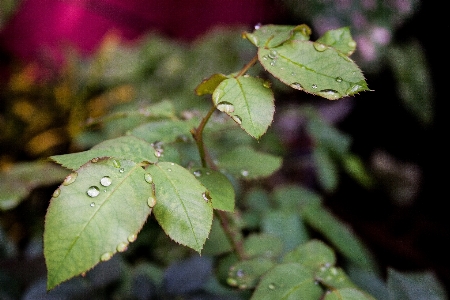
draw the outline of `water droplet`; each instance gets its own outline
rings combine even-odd
[[[276,50],[271,50],[268,55],[268,56],[270,59],[274,59],[276,58],[278,53],[277,52]]]
[[[325,45],[321,43],[315,42],[314,41],[313,45],[316,50],[320,52],[321,52],[325,51],[328,47]]]
[[[353,95],[357,93],[362,90],[363,90],[363,87],[362,86],[358,84],[354,84],[353,86],[346,90],[346,94],[349,95]]]
[[[124,172],[124,168],[120,168],[119,171],[121,173],[123,173]]]
[[[106,187],[111,185],[112,181],[110,177],[108,176],[104,176],[100,181],[101,185]]]
[[[124,242],[122,242],[118,244],[116,248],[117,251],[119,252],[123,252],[127,250],[128,248],[128,243]]]
[[[148,206],[151,208],[153,208],[156,204],[156,199],[152,196],[150,196],[147,201]]]
[[[242,269],[238,269],[236,272],[236,276],[239,278],[243,277],[245,274],[245,273]]]
[[[291,72],[291,76],[295,76],[295,73],[293,72]]]
[[[211,197],[208,191],[207,191],[203,193],[202,194],[203,199],[207,202],[211,201]]]
[[[120,168],[121,166],[120,162],[114,159],[112,161],[114,167],[116,168]]]
[[[62,184],[66,186],[71,184],[72,183],[76,180],[78,174],[76,172],[72,172],[74,173],[69,174],[64,180]]]
[[[96,158],[92,158],[91,161],[92,163],[96,163],[100,160],[99,159],[97,156]]]
[[[87,195],[91,197],[97,197],[100,193],[100,191],[98,187],[96,186],[91,186],[87,191]]]
[[[335,90],[329,89],[326,89],[319,91],[317,94],[321,96],[330,100],[335,100],[340,98],[341,96],[341,94]]]
[[[312,87],[313,89],[317,89],[318,85],[317,87],[317,84],[313,84]]]
[[[275,58],[274,61],[273,59],[270,63],[271,66],[275,66],[276,62]]]
[[[340,83],[341,82],[344,80],[340,77],[336,77],[336,81]]]
[[[146,173],[144,176],[145,181],[149,183],[153,183],[153,179],[151,175],[152,174]]]
[[[197,170],[193,172],[194,176],[199,177],[203,174],[202,173],[201,170]]]
[[[93,202],[91,202],[90,205],[90,207],[95,207],[95,203]]]
[[[137,239],[137,235],[136,234],[133,234],[129,235],[127,239],[131,244],[133,242]]]
[[[274,283],[270,283],[268,287],[271,291],[272,290],[276,289],[276,285]]]
[[[231,286],[237,286],[238,284],[237,280],[231,277],[227,278],[227,283]]]
[[[162,149],[157,149],[159,150],[155,150],[154,155],[154,156],[158,158],[162,156],[163,155],[162,152],[163,152]]]
[[[338,273],[337,269],[334,267],[332,268],[330,268],[330,270],[332,274],[333,275],[337,275]]]
[[[263,60],[268,60],[268,56],[264,55],[263,58]]]
[[[167,172],[172,172],[172,170],[173,169],[169,168],[168,167]]]
[[[240,125],[242,124],[242,120],[240,116],[236,115],[230,117],[236,122],[236,123]]]
[[[105,252],[107,253],[102,254],[100,258],[100,260],[104,262],[109,260],[114,255],[110,252]]]
[[[352,48],[356,47],[356,42],[354,41],[349,41],[348,44],[348,46]]]
[[[172,162],[171,165],[174,166],[176,164]]]
[[[300,83],[296,82],[293,83],[289,85],[291,86],[291,87],[295,89],[302,90],[303,88]]]
[[[55,198],[56,198],[60,195],[61,191],[60,188],[57,188],[53,193],[52,197]]]
[[[217,104],[217,109],[223,112],[227,113],[231,113],[235,111],[235,108],[233,104],[229,102],[223,101]]]
[[[255,30],[257,30],[261,28],[262,24],[261,23],[257,23],[254,27]]]
[[[263,82],[263,86],[266,88],[270,88],[271,86],[271,82],[267,80]]]
[[[242,170],[241,173],[242,176],[247,177],[249,174],[250,173],[246,170]]]

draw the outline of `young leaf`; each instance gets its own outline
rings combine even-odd
[[[308,41],[290,40],[279,46],[271,49],[259,48],[258,53],[258,57],[260,62],[267,71],[284,83],[295,89],[304,90],[305,92],[320,96],[330,100],[335,100],[346,96],[350,96],[363,91],[369,90],[362,73],[358,67],[352,60],[342,53],[334,48],[321,43]]]
[[[233,186],[226,176],[220,172],[205,168],[197,168],[192,172],[202,184],[208,189],[211,199],[213,208],[216,209],[232,212],[234,211],[235,203],[235,194]]]
[[[151,174],[155,189],[155,194],[157,203],[154,209],[154,213],[155,217],[167,235],[176,242],[189,247],[200,253],[210,231],[212,223],[213,213],[211,202],[207,196],[208,191],[196,178],[193,174],[179,165],[167,162],[161,162],[150,166],[146,170]]]
[[[151,211],[147,203],[152,191],[151,186],[145,179],[145,171],[136,163],[126,160],[116,161],[112,159],[102,159],[95,163],[91,162],[84,165],[75,173],[70,174],[54,193],[46,215],[44,237],[44,253],[48,272],[47,289],[49,290],[64,281],[89,270],[101,261],[107,260],[118,251],[125,251],[128,244],[136,239],[136,235],[142,227]],[[121,163],[119,168],[117,162]]]
[[[317,284],[311,271],[300,264],[296,263],[287,263],[285,264],[280,264],[269,271],[263,276],[251,298],[251,300],[265,300],[286,299],[290,300],[301,299],[320,299],[323,293],[322,288]]]
[[[263,178],[271,175],[281,167],[282,163],[282,158],[269,154],[255,151],[252,147],[243,146],[233,149],[219,157],[218,162],[218,166],[235,176],[245,179],[254,179]]]
[[[214,74],[208,78],[203,80],[196,88],[195,91],[198,96],[204,95],[207,94],[213,94],[214,91],[217,87],[223,80],[227,79],[227,76],[219,73],[215,74]]]
[[[265,47],[270,48],[278,46],[292,37],[295,26],[285,25],[273,25],[272,24],[268,25],[261,26],[250,33],[246,32],[242,35],[257,47]]]
[[[217,109],[227,114],[251,136],[258,139],[265,133],[272,122],[275,109],[274,104],[274,97],[270,88],[265,87],[265,83],[262,79],[251,77],[240,77],[236,78],[231,78],[223,80],[215,90],[212,97],[213,102]]]
[[[351,35],[349,26],[337,29],[328,31],[316,41],[316,42],[331,46],[337,50],[349,56],[355,51],[356,47],[356,43],[353,39]]]
[[[139,163],[143,161],[147,161],[153,163],[157,161],[157,159],[153,154],[155,150],[150,144],[134,136],[123,136],[115,139],[107,140],[95,146],[89,150],[70,154],[50,156],[51,159],[65,167],[72,170],[76,170],[90,160],[99,158],[100,157],[109,157],[119,159],[127,159]]]

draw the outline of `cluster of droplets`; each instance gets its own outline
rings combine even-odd
[[[134,242],[137,238],[137,235],[135,234],[130,234],[125,242],[120,242],[116,247],[116,251],[119,252],[124,252],[128,249],[129,243],[130,243]],[[104,262],[110,260],[114,254],[113,252],[105,252],[100,256],[100,260]]]

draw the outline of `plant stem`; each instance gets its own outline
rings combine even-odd
[[[245,74],[248,70],[249,69],[258,61],[258,57],[259,56],[255,55],[250,62],[247,63],[234,78],[237,78]]]
[[[219,218],[221,225],[225,232],[229,240],[233,247],[236,254],[240,260],[244,260],[246,256],[243,246],[240,231],[235,228],[231,222],[231,218],[223,211],[215,210],[215,215]],[[209,167],[214,170],[217,170],[217,166],[215,164],[211,159],[206,150],[203,141],[203,132],[206,125],[208,121],[216,109],[214,105],[202,120],[198,127],[191,130],[191,132],[195,141],[200,155],[201,161],[203,167]]]

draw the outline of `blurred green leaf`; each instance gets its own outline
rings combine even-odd
[[[202,95],[209,94],[213,94],[214,91],[217,87],[223,80],[227,79],[227,76],[218,73],[212,75],[208,78],[204,79],[197,87],[195,90],[196,94],[200,96]]]
[[[336,257],[334,251],[322,241],[314,239],[311,239],[293,250],[289,252],[285,255],[283,259],[283,263],[293,263],[291,262],[299,263],[311,270],[316,272],[320,268],[324,266],[333,266],[336,262]]]
[[[262,257],[272,259],[280,255],[283,249],[283,244],[279,237],[270,234],[264,233],[251,233],[244,241],[244,249],[246,254],[250,257]]]
[[[424,125],[428,125],[433,121],[434,94],[433,85],[427,61],[422,47],[418,41],[415,40],[401,46],[390,46],[387,58],[394,73],[397,80],[397,92],[405,107]]]
[[[0,210],[7,210],[15,208],[23,200],[28,196],[33,189],[40,186],[47,186],[61,182],[68,173],[68,171],[53,163],[38,161],[33,162],[20,162],[13,165],[8,169],[6,171],[0,172]]]
[[[44,242],[44,253],[48,272],[47,289],[52,289],[63,281],[87,271],[101,261],[109,260],[117,251],[121,252],[126,250],[129,243],[134,241],[151,211],[147,201],[151,194],[151,185],[144,179],[145,171],[138,165],[131,161],[121,160],[119,169],[112,159],[102,159],[95,163],[89,162],[67,177],[54,193],[48,209],[45,221]]]
[[[295,263],[287,263],[278,265],[270,270],[263,276],[251,298],[251,300],[273,300],[284,299],[288,300],[305,299],[320,299],[323,293],[322,289],[315,280],[312,272],[301,264]]]
[[[350,32],[350,27],[339,28],[334,30],[330,30],[324,33],[316,42],[331,46],[336,49],[345,54],[349,57],[356,49],[356,43],[353,39]]]
[[[273,261],[266,258],[257,257],[249,260],[240,261],[232,265],[229,270],[227,281],[229,285],[243,289],[251,289],[255,287],[259,280],[261,276],[274,266],[275,264]]]

